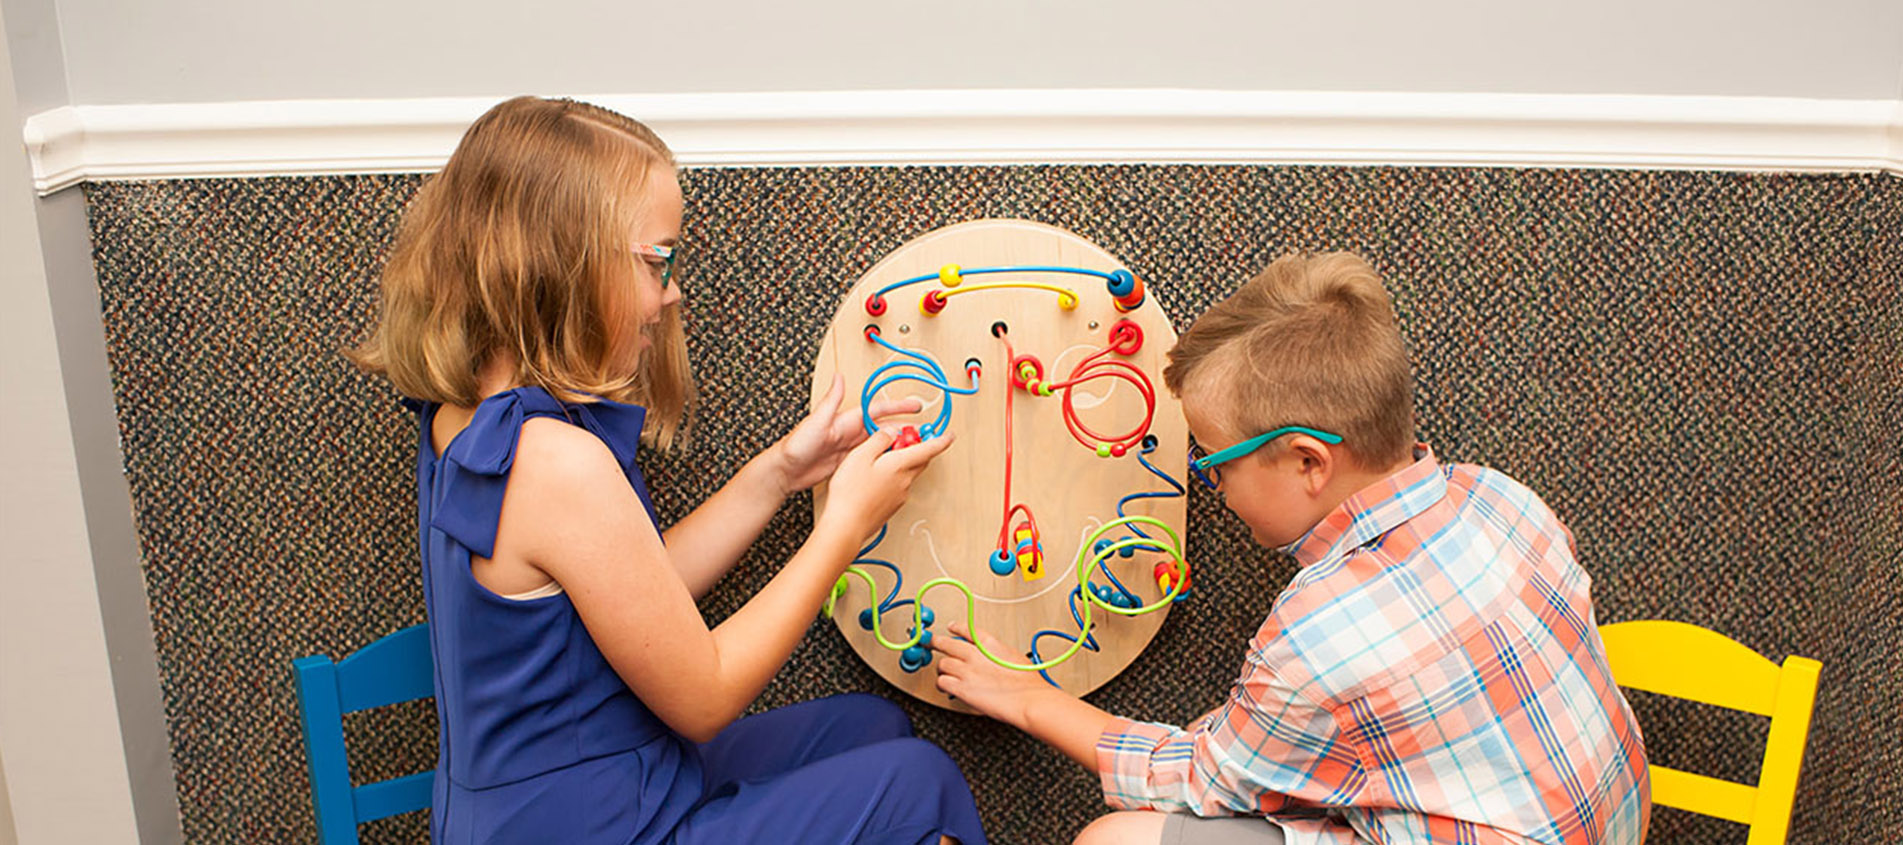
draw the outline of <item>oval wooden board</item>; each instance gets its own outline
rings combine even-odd
[[[864,301],[877,288],[954,264],[970,268],[1051,264],[1110,272],[1124,266],[1105,250],[1064,229],[1024,220],[978,220],[935,230],[904,244],[867,271],[843,299],[816,355],[811,396],[816,403],[838,372],[846,378],[847,402],[855,404],[874,369],[899,356],[865,338],[865,327],[874,324],[892,344],[933,356],[956,387],[968,386],[963,365],[975,356],[984,366],[977,395],[953,396],[949,428],[958,439],[914,484],[909,501],[888,524],[887,537],[867,556],[895,563],[905,575],[898,599],[915,598],[918,587],[935,578],[954,577],[972,589],[976,626],[1002,641],[1005,659],[1023,662],[1037,630],[1077,631],[1067,601],[1086,536],[1116,517],[1116,501],[1127,494],[1171,489],[1130,457],[1104,459],[1075,439],[1065,425],[1059,396],[1035,397],[1009,387],[1004,346],[990,331],[1002,319],[1015,354],[1037,356],[1053,379],[1063,379],[1085,358],[1107,345],[1111,326],[1128,317],[1143,329],[1143,346],[1126,360],[1147,374],[1156,395],[1151,463],[1179,481],[1185,479],[1186,428],[1178,403],[1162,384],[1161,371],[1177,338],[1153,293],[1131,314],[1117,312],[1102,278],[1072,274],[990,274],[965,277],[964,285],[1030,280],[1076,291],[1079,307],[1062,311],[1053,292],[1029,289],[983,290],[952,296],[941,314],[925,316],[918,299],[941,284],[925,281],[890,292],[883,316],[869,316]],[[1102,651],[1082,650],[1049,673],[1062,688],[1081,696],[1121,672],[1148,644],[1168,613],[1165,607],[1137,617],[1118,616],[1094,608],[1093,631]],[[1007,393],[1013,406],[1015,440],[1012,497],[1035,513],[1044,545],[1045,578],[994,575],[987,564],[1004,516],[1005,404]],[[834,620],[860,657],[892,684],[923,701],[963,710],[936,690],[934,669],[903,672],[899,652],[885,648],[858,622],[870,604],[863,581],[855,577],[834,610]],[[1107,377],[1076,386],[1073,405],[1084,424],[1111,437],[1134,429],[1142,420],[1144,400],[1132,384]],[[1145,550],[1109,561],[1113,575],[1150,605],[1163,595],[1151,572],[1167,554]],[[1185,499],[1178,497],[1133,500],[1124,512],[1158,518],[1183,537]],[[924,597],[935,613],[934,636],[968,612],[962,592],[940,585]],[[904,422],[929,423],[946,396],[928,385],[903,380],[880,391],[879,398],[919,397],[927,411]],[[886,612],[882,630],[892,643],[908,639],[911,607]],[[1046,635],[1038,646],[1044,659],[1063,653],[1070,642]],[[883,596],[892,589],[892,574],[883,567],[867,566]],[[828,493],[824,484],[815,491],[815,510],[823,514]]]

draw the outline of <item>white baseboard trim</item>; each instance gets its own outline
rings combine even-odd
[[[1143,89],[801,92],[628,95],[583,97],[645,120],[666,139],[686,166],[790,166],[1095,163],[1209,163],[1346,165],[1561,167],[1903,173],[1903,101],[1661,96],[1218,91]],[[500,98],[451,98],[68,106],[33,115],[23,128],[38,191],[45,194],[85,181],[434,171],[441,166],[469,123]]]

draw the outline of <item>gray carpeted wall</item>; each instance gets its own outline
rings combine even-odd
[[[1903,180],[1892,176],[1779,176],[1680,172],[1155,166],[698,170],[686,173],[688,250],[682,268],[692,354],[705,399],[690,448],[645,463],[663,516],[679,516],[802,414],[811,356],[840,293],[884,253],[935,227],[981,217],[1024,217],[1069,228],[1111,250],[1146,279],[1179,328],[1269,260],[1289,250],[1352,249],[1366,255],[1389,276],[1418,376],[1419,431],[1446,459],[1492,464],[1530,483],[1572,525],[1601,621],[1674,618],[1722,631],[1765,655],[1807,654],[1825,665],[1793,842],[1903,841],[1903,569]],[[353,371],[336,352],[360,336],[373,312],[378,266],[419,176],[102,183],[87,186],[109,353],[153,619],[185,831],[190,842],[309,842],[313,832],[289,661],[312,652],[340,656],[421,617],[411,477],[414,425],[387,386]],[[1191,547],[1199,588],[1134,667],[1092,697],[1113,712],[1180,722],[1216,701],[1292,563],[1251,546],[1246,532],[1201,491],[1191,496]],[[996,842],[1062,842],[1102,809],[1092,776],[1007,729],[907,702],[923,735],[944,745],[970,778]],[[1634,695],[1655,762],[1752,779],[1764,720]],[[355,766],[371,780],[427,767],[434,759],[433,713],[418,703],[349,719]],[[884,687],[827,626],[816,626],[758,705]],[[811,520],[805,496],[790,501],[755,550],[704,605],[711,620],[730,614],[796,546]],[[1652,842],[1743,842],[1742,827],[1660,809]],[[419,815],[367,826],[367,841],[421,841]]]

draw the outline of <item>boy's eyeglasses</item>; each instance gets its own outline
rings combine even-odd
[[[1206,453],[1200,445],[1192,443],[1188,453],[1188,466],[1199,481],[1212,490],[1217,488],[1220,481],[1220,473],[1215,467],[1248,455],[1275,439],[1290,434],[1306,434],[1331,445],[1338,445],[1344,440],[1341,436],[1302,426],[1285,426],[1243,441],[1212,454]]]
[[[675,259],[680,247],[654,244],[636,244],[630,246],[632,252],[652,264],[657,263],[652,259],[658,259],[661,272],[661,278],[663,287],[670,283]]]

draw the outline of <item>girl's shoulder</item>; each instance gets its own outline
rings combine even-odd
[[[536,416],[527,419],[522,423],[516,446],[514,471],[517,479],[568,479],[579,481],[599,476],[610,482],[626,484],[614,452],[606,442],[581,424],[560,417]]]

